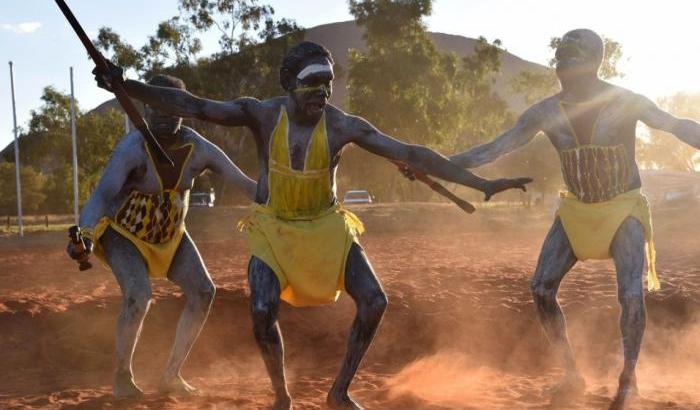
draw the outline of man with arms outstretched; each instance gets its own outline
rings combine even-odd
[[[260,171],[255,210],[243,223],[252,252],[248,273],[254,332],[276,395],[274,409],[290,409],[291,401],[285,380],[282,339],[277,320],[280,298],[297,307],[334,302],[342,289],[355,301],[357,310],[348,341],[347,352],[340,371],[327,397],[327,403],[331,408],[355,409],[362,408],[348,396],[348,388],[376,332],[387,305],[387,298],[357,239],[363,227],[357,217],[340,207],[336,199],[335,174],[343,148],[352,143],[380,156],[407,163],[419,171],[483,191],[487,197],[510,188],[523,188],[529,179],[487,181],[458,167],[439,154],[423,146],[405,144],[379,131],[364,119],[347,114],[327,102],[331,95],[333,76],[333,61],[329,51],[316,43],[302,42],[288,51],[280,70],[280,82],[287,95],[262,101],[246,97],[224,102],[200,98],[183,91],[150,86],[136,81],[126,80],[124,85],[129,95],[174,115],[193,117],[227,126],[246,126],[253,132],[257,146]],[[113,66],[110,73],[97,73],[98,82],[103,86],[122,80],[122,69]]]
[[[123,307],[118,319],[116,340],[117,364],[113,390],[116,397],[139,397],[143,394],[133,379],[132,358],[151,299],[151,286],[149,278],[166,278],[179,286],[185,294],[187,301],[178,323],[174,345],[160,384],[161,393],[191,394],[196,390],[181,378],[180,370],[206,320],[214,297],[215,287],[194,243],[185,229],[184,221],[187,211],[189,194],[195,177],[208,170],[218,173],[228,183],[242,190],[253,201],[257,184],[241,172],[220,149],[190,128],[181,126],[182,119],[146,106],[146,119],[153,134],[173,159],[175,166],[159,162],[139,131],[135,130],[123,137],[116,147],[95,190],[83,208],[79,219],[88,253],[92,251],[110,266],[121,288],[123,296]],[[184,90],[185,86],[181,79],[158,74],[149,81],[150,85],[171,89]],[[71,242],[67,251],[76,260],[85,256]]]
[[[642,279],[646,250],[648,268],[647,285],[650,290],[659,289],[659,283],[655,272],[650,213],[646,198],[640,193],[641,181],[635,158],[635,129],[638,121],[673,134],[693,147],[700,148],[700,124],[690,120],[677,118],[661,110],[647,98],[598,79],[598,71],[604,55],[603,40],[591,30],[579,29],[566,33],[556,51],[556,71],[562,91],[530,107],[521,116],[515,125],[492,141],[451,157],[452,161],[466,168],[473,168],[490,162],[529,143],[538,132],[545,132],[560,155],[562,173],[568,190],[563,194],[557,216],[544,242],[531,286],[532,293],[540,321],[550,342],[563,355],[566,371],[563,382],[555,392],[567,396],[584,393],[585,383],[577,368],[567,335],[564,316],[557,301],[557,292],[562,279],[578,260],[612,258],[616,265],[619,301],[622,308],[620,320],[624,357],[624,366],[619,378],[619,386],[612,408],[621,408],[637,393],[635,369],[645,327],[646,318]]]

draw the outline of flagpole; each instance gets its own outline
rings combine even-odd
[[[14,147],[15,157],[16,179],[17,201],[17,206],[18,224],[20,237],[23,237],[24,230],[23,229],[22,204],[21,192],[20,169],[19,144],[18,135],[18,131],[16,115],[16,108],[14,82],[13,64],[11,60],[9,63],[10,72],[11,90],[13,117]]]
[[[79,203],[78,205],[79,197],[78,174],[77,149],[76,122],[76,107],[74,95],[73,67],[70,67],[70,77],[71,99],[71,125],[72,147],[73,182],[74,217],[75,225],[79,225]]]

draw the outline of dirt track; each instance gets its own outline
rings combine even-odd
[[[389,312],[350,392],[369,409],[551,409],[545,389],[555,382],[560,370],[549,360],[550,352],[534,315],[527,284],[551,218],[546,212],[517,210],[483,210],[469,217],[446,205],[415,205],[402,209],[385,205],[357,209],[368,229],[362,241],[390,298]],[[177,288],[163,281],[153,284],[155,303],[148,316],[135,359],[136,379],[148,394],[143,402],[115,401],[110,394],[114,349],[113,330],[120,303],[118,288],[109,271],[101,267],[81,274],[64,255],[64,234],[33,234],[21,243],[8,237],[0,240],[0,362],[7,369],[0,373],[0,408],[263,408],[271,402],[270,386],[250,331],[245,280],[246,251],[242,235],[231,230],[241,210],[194,211],[188,224],[219,290],[211,316],[185,367],[182,374],[205,393],[196,398],[167,398],[153,393],[168,354],[183,299]],[[699,219],[673,209],[657,209],[655,215],[658,262],[663,290],[647,297],[648,326],[639,366],[639,386],[644,398],[637,409],[700,409],[700,258]],[[587,396],[567,409],[604,409],[610,403],[621,363],[616,292],[612,262],[580,263],[565,280],[560,297],[568,318],[570,336],[588,383]],[[281,308],[281,325],[287,346],[288,375],[296,409],[320,409],[344,352],[345,339],[354,311],[351,299],[342,296],[340,302],[328,307],[300,309]]]

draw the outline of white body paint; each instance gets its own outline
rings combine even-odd
[[[320,73],[329,73],[333,76],[333,67],[329,64],[312,64],[307,66],[302,70],[298,73],[297,78],[299,80],[303,80],[308,76]]]

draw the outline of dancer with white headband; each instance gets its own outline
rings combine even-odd
[[[228,101],[214,101],[195,96],[185,91],[151,86],[137,81],[123,80],[121,68],[114,66],[109,73],[97,73],[98,84],[107,88],[115,81],[123,81],[129,95],[165,112],[184,117],[193,117],[227,126],[247,126],[253,132],[258,148],[260,175],[254,212],[240,224],[246,232],[252,254],[248,271],[254,332],[275,392],[274,409],[291,409],[291,400],[285,378],[282,338],[277,319],[280,299],[294,306],[311,306],[334,302],[343,290],[355,301],[357,311],[340,371],[327,397],[330,408],[347,409],[362,408],[348,396],[348,388],[377,330],[388,303],[386,296],[358,240],[364,227],[356,216],[341,207],[336,198],[335,175],[343,148],[351,142],[379,156],[404,162],[421,172],[480,190],[488,196],[512,188],[524,189],[530,178],[486,180],[460,168],[441,155],[423,146],[405,144],[381,132],[362,118],[350,115],[327,103],[332,91],[333,61],[329,51],[317,43],[303,42],[289,50],[280,69],[280,83],[288,94],[262,101],[246,97]]]

